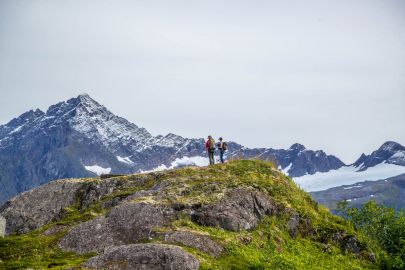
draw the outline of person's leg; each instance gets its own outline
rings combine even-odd
[[[224,163],[224,158],[223,154],[224,156],[224,151],[221,150],[220,153],[220,159],[221,163]]]
[[[213,166],[215,163],[214,152],[214,151],[211,152],[212,164]]]
[[[213,152],[211,151],[209,151],[209,159],[210,165],[213,165],[214,163]]]

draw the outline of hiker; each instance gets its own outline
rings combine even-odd
[[[224,154],[227,149],[228,151],[228,147],[226,142],[224,142],[222,137],[220,137],[218,142],[217,147],[220,153],[220,162],[223,163],[224,163]]]
[[[207,151],[209,158],[209,164],[211,165],[215,164],[214,158],[215,146],[215,140],[211,137],[213,136],[209,135],[205,145],[205,147]]]

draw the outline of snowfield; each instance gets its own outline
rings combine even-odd
[[[84,166],[86,170],[87,170],[96,174],[100,176],[100,175],[105,174],[109,174],[111,172],[111,168],[104,168],[100,166],[96,165],[92,165],[94,166]]]
[[[141,173],[145,173],[152,172],[160,171],[177,168],[189,166],[196,166],[200,167],[207,166],[209,165],[209,161],[208,157],[198,156],[196,156],[190,157],[185,156],[181,158],[177,158],[169,165],[171,166],[167,166],[163,164],[151,170],[147,171],[141,171]],[[219,157],[215,156],[216,163],[219,163]]]
[[[361,165],[357,167],[353,166],[344,166],[336,170],[332,170],[328,172],[321,173],[319,172],[312,175],[306,175],[292,179],[303,189],[308,192],[324,190],[330,188],[345,185],[349,185],[365,181],[376,181],[399,175],[405,173],[405,166],[403,166],[385,163],[381,163],[364,171],[359,171]],[[140,171],[143,173],[158,171],[188,166],[208,166],[208,157],[199,156],[189,157],[185,156],[181,158],[177,158],[168,166],[163,164],[149,171]],[[282,172],[288,175],[288,172],[292,165],[291,163],[290,165],[283,169],[279,168]],[[215,157],[218,163],[219,158]]]
[[[121,162],[129,165],[133,165],[134,163],[135,162],[131,161],[129,157],[126,157],[116,156],[117,160]]]
[[[381,163],[373,167],[371,167],[364,171],[358,171],[360,166],[359,167],[349,166],[344,166],[337,170],[332,170],[328,172],[322,173],[319,172],[312,175],[306,175],[299,177],[292,178],[303,189],[308,192],[325,190],[334,187],[345,185],[349,185],[365,181],[375,181],[384,179],[396,176],[405,173],[405,166],[383,163]]]

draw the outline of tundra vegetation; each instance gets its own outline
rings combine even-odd
[[[21,195],[0,208],[0,212],[7,220],[6,237],[0,239],[0,269],[83,269],[112,266],[128,269],[140,259],[133,257],[134,252],[148,252],[144,255],[166,252],[173,261],[171,266],[182,263],[186,269],[375,269],[401,266],[400,260],[403,253],[403,237],[400,241],[400,249],[393,249],[381,239],[378,232],[371,233],[367,219],[362,219],[363,212],[346,211],[347,219],[331,214],[328,209],[318,204],[289,178],[279,171],[272,163],[255,160],[235,160],[227,163],[202,168],[192,167],[145,174],[139,174],[100,179],[57,180],[26,194]],[[53,189],[69,183],[71,197],[64,199],[65,203],[60,210],[41,212],[45,207],[52,207],[58,199]],[[150,269],[167,269],[167,262],[162,262],[149,258]],[[399,228],[386,233],[404,233]],[[27,203],[29,198],[35,198],[40,201]],[[394,215],[393,219],[399,218],[403,221],[403,215]],[[24,202],[30,211],[24,210]],[[118,256],[119,262],[112,260]]]

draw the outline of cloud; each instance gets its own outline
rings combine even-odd
[[[0,122],[4,123],[19,114],[34,107],[45,109],[49,105],[84,92],[90,93],[93,97],[116,113],[150,130],[155,134],[172,132],[191,137],[199,137],[212,133],[236,140],[248,146],[287,147],[295,142],[300,142],[311,148],[328,150],[350,163],[362,152],[371,151],[387,140],[396,140],[405,144],[405,105],[404,82],[405,60],[404,5],[402,1],[248,1],[178,1],[0,1],[0,94],[4,97],[0,101]]]

